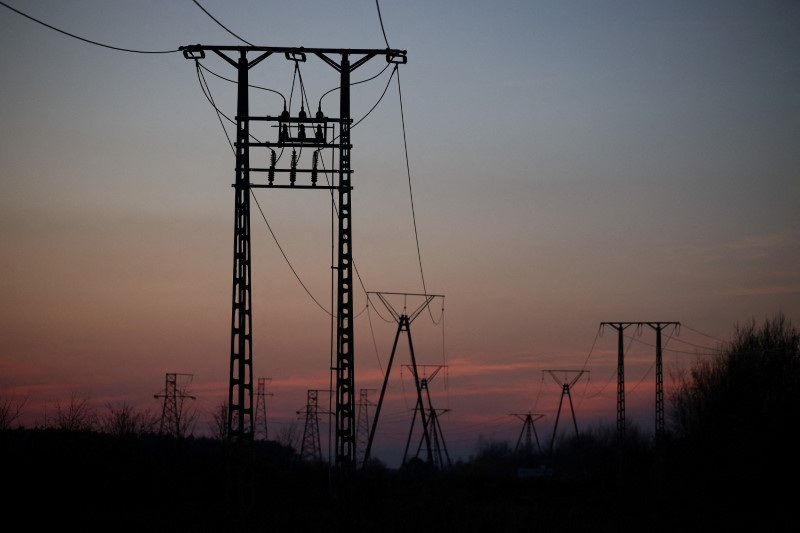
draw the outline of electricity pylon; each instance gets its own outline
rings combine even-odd
[[[550,453],[553,450],[556,434],[564,397],[568,398],[571,413],[576,437],[579,436],[576,418],[571,396],[571,388],[580,378],[583,374],[590,372],[585,370],[543,370],[543,375],[545,371],[550,374],[553,379],[562,389],[562,393],[560,399],[552,437],[550,445]],[[559,379],[556,373],[564,373],[564,379]],[[567,374],[575,374],[571,379],[567,379]]]
[[[309,460],[313,462],[322,462],[323,459],[322,454],[319,427],[319,414],[318,393],[323,391],[311,389],[307,391],[307,402],[304,408],[297,411],[301,418],[305,420],[304,430],[301,445],[300,456],[301,460]]]
[[[357,455],[358,461],[364,468],[364,456],[368,442],[369,436],[369,407],[376,405],[369,398],[369,392],[376,392],[376,389],[366,389],[362,388],[360,391],[358,407],[357,442]]]
[[[154,395],[154,399],[163,398],[162,413],[160,425],[159,434],[164,435],[170,435],[177,438],[183,437],[186,430],[184,416],[186,412],[184,405],[185,400],[189,399],[193,400],[197,397],[187,394],[188,386],[192,379],[192,374],[167,373],[166,375],[164,391]],[[182,378],[182,384],[178,383],[178,377]]]
[[[407,62],[406,51],[393,49],[348,49],[246,46],[210,46],[198,44],[180,47],[185,58],[197,61],[205,58],[205,51],[213,52],[237,70],[237,100],[235,158],[235,207],[232,315],[228,426],[228,438],[232,441],[247,441],[253,439],[252,328],[250,212],[249,206],[251,189],[255,187],[335,191],[338,195],[337,291],[336,309],[331,314],[336,317],[336,365],[330,370],[335,373],[336,465],[349,470],[355,470],[354,356],[351,187],[350,93],[351,73],[374,57],[383,56],[388,63],[403,64]],[[277,116],[251,115],[249,107],[249,70],[273,54],[283,54],[287,61],[306,62],[307,55],[316,56],[340,74],[338,118],[325,117],[320,108],[316,116],[308,117],[304,108],[294,117],[285,109]],[[339,178],[337,183],[326,186],[317,184],[317,163],[323,150],[338,155],[338,168],[328,169]],[[276,125],[277,139],[265,142],[251,140],[250,125],[251,121],[263,121]],[[267,148],[270,162],[268,168],[251,167],[250,148]],[[311,168],[300,168],[295,150],[305,148],[313,154]],[[289,168],[277,166],[276,148],[281,151],[287,148],[293,150]],[[251,183],[251,171],[268,173],[267,183]],[[311,176],[310,183],[297,183],[297,174]],[[337,125],[339,129],[338,135],[329,134]],[[315,132],[306,136],[306,127]],[[248,59],[248,53],[258,54],[252,59]],[[279,179],[288,175],[288,182]],[[331,56],[339,56],[338,62]]]
[[[446,413],[450,409],[442,409],[438,410],[433,407],[430,394],[429,384],[444,366],[424,365],[418,365],[414,367],[410,365],[404,365],[415,373],[422,370],[423,374],[420,378],[415,377],[415,382],[419,383],[420,388],[425,391],[427,402],[427,407],[422,404],[420,399],[416,404],[402,462],[405,463],[408,455],[408,451],[414,430],[415,421],[418,414],[422,420],[423,413],[427,410],[428,418],[428,428],[429,438],[426,439],[424,433],[420,438],[415,457],[419,457],[424,442],[426,446],[427,457],[431,460],[436,468],[443,469],[452,465],[441,428],[438,415]],[[433,366],[434,370],[425,376],[427,366]]]
[[[255,434],[256,438],[261,436],[263,440],[268,440],[268,431],[266,405],[266,396],[274,396],[274,394],[270,392],[266,392],[266,384],[271,382],[271,378],[266,378],[260,377],[258,379],[257,398],[255,412]]]
[[[662,349],[661,333],[663,329],[669,326],[673,326],[677,332],[680,327],[680,322],[601,322],[600,327],[608,326],[618,331],[618,362],[617,423],[618,441],[624,441],[626,429],[625,412],[624,358],[624,344],[623,339],[625,329],[635,325],[637,332],[644,326],[648,326],[656,332],[656,381],[655,404],[655,432],[657,440],[663,436],[665,428],[663,380]]]
[[[401,333],[406,333],[415,383],[415,389],[417,396],[417,406],[423,406],[422,390],[417,369],[416,357],[414,352],[410,329],[410,325],[429,304],[437,297],[445,298],[441,295],[381,292],[368,292],[366,296],[373,294],[378,297],[395,320],[398,325],[391,353],[386,370],[380,395],[373,420],[368,442],[364,457],[365,465],[369,460],[390,374]],[[428,453],[427,461],[432,462],[433,458],[428,423],[428,418],[424,408],[419,412],[422,422],[422,431]],[[407,297],[420,297],[424,300],[415,310],[408,314],[406,307]],[[386,298],[390,295],[404,296],[404,303],[402,311],[398,311]]]
[[[529,412],[525,414],[515,414],[510,415],[516,417],[523,421],[523,426],[515,447],[515,453],[523,453],[526,455],[531,455],[534,453],[532,437],[535,437],[538,453],[542,452],[538,434],[536,430],[534,422],[544,417],[544,414],[536,414]],[[523,444],[523,436],[525,440]]]

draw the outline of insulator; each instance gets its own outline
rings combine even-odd
[[[283,119],[288,119],[289,117],[289,113],[286,107],[285,102],[284,104],[283,110],[281,113],[280,118]]]
[[[282,124],[279,136],[279,142],[284,142],[288,141],[289,135],[288,128],[286,124]]]
[[[296,178],[297,156],[296,150],[293,150],[292,153],[291,163],[290,176],[290,184],[294,185]]]
[[[268,173],[268,181],[270,185],[274,182],[274,178],[276,162],[276,153],[273,149],[271,152],[269,172]]]
[[[306,137],[304,125],[300,124],[298,130],[298,138],[301,142],[305,140]]]
[[[315,135],[316,140],[320,142],[324,142],[324,136],[321,125],[317,125]]]
[[[303,106],[301,104],[301,108],[299,112],[298,116],[300,119],[304,119],[308,117],[307,116]]]
[[[319,151],[314,151],[312,159],[312,168],[311,179],[312,185],[316,185],[317,179],[317,175],[318,159]]]
[[[318,109],[316,113],[316,119],[318,120],[322,120],[325,118],[324,115],[321,110],[321,104],[322,103],[318,104]]]

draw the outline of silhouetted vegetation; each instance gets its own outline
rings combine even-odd
[[[399,469],[389,469],[377,459],[348,479],[325,464],[301,462],[290,434],[275,436],[281,441],[255,441],[251,447],[232,448],[223,439],[159,437],[153,415],[122,404],[108,406],[108,414],[98,417],[77,397],[56,410],[51,426],[35,429],[12,429],[8,421],[0,433],[0,453],[7,490],[6,509],[30,518],[31,527],[113,531],[223,532],[228,531],[378,531],[382,532],[653,531],[781,530],[792,509],[781,486],[797,474],[792,435],[800,414],[800,333],[780,315],[760,325],[752,323],[739,327],[717,357],[699,361],[682,379],[670,399],[670,432],[658,441],[629,423],[623,441],[615,428],[599,426],[557,442],[552,451],[515,450],[506,442],[482,441],[476,454],[441,471],[416,458]],[[5,400],[6,420],[14,421],[22,404]]]
[[[697,362],[687,375],[682,376],[679,386],[671,396],[672,440],[667,450],[671,489],[678,491],[685,479],[677,505],[695,509],[705,514],[710,527],[713,522],[712,517],[737,524],[740,529],[751,523],[753,530],[767,530],[771,525],[783,530],[780,520],[786,518],[791,509],[790,496],[784,488],[786,480],[795,478],[799,471],[794,451],[796,429],[800,420],[800,332],[780,313],[759,325],[754,321],[736,327],[731,341],[721,347],[719,356]]]

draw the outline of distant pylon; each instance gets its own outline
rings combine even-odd
[[[301,460],[309,460],[313,462],[322,462],[322,456],[319,426],[319,416],[318,394],[320,390],[307,390],[307,402],[305,407],[297,411],[297,414],[304,418],[305,422],[301,446],[300,455]]]
[[[266,408],[265,396],[274,396],[274,394],[270,392],[266,392],[266,384],[271,382],[271,378],[266,378],[258,377],[257,399],[255,413],[255,435],[256,439],[268,440],[268,432]]]
[[[580,378],[585,373],[590,372],[586,370],[544,370],[543,373],[548,372],[557,384],[562,387],[562,391],[550,446],[550,451],[552,452],[561,411],[564,397],[566,396],[568,399],[573,421],[576,437],[579,436],[576,418],[571,396],[571,388]],[[560,381],[556,373],[564,373],[564,379]],[[573,378],[569,380],[565,377],[570,373],[575,374]]]
[[[162,413],[160,425],[159,434],[164,435],[170,435],[177,438],[183,437],[186,429],[183,418],[185,413],[183,407],[186,399],[195,399],[197,397],[187,394],[188,385],[191,381],[193,375],[189,374],[166,373],[165,387],[162,393],[154,395],[154,398],[163,398]],[[178,376],[184,378],[184,383],[180,385],[178,383]]]
[[[618,332],[618,353],[617,374],[618,378],[617,401],[617,422],[618,442],[624,442],[626,430],[625,411],[624,353],[624,345],[623,338],[625,329],[631,326],[636,326],[636,335],[640,335],[642,326],[648,326],[656,332],[656,381],[655,386],[656,392],[655,405],[656,409],[655,418],[655,434],[657,440],[661,440],[665,432],[664,399],[663,385],[662,346],[661,340],[662,332],[666,327],[673,326],[675,333],[679,332],[681,322],[600,322],[601,333],[604,326],[609,326]]]
[[[438,410],[433,407],[430,394],[429,384],[444,366],[440,365],[404,365],[415,374],[415,382],[419,383],[420,391],[425,391],[425,397],[427,401],[427,408],[423,405],[422,395],[420,395],[414,413],[403,459],[405,464],[408,453],[408,448],[414,429],[416,419],[419,414],[424,429],[427,425],[427,431],[422,431],[416,453],[418,458],[424,444],[426,445],[427,457],[429,462],[439,469],[443,469],[452,465],[441,428],[438,415],[448,412],[449,408]],[[417,372],[421,369],[424,374],[426,366],[434,366],[434,370],[428,375],[416,376]],[[424,416],[427,411],[427,424]]]
[[[511,414],[523,421],[523,427],[517,442],[515,449],[515,453],[523,453],[526,455],[531,455],[534,453],[532,437],[535,437],[538,452],[541,453],[541,446],[535,426],[534,422],[545,416],[544,414],[534,414],[530,412],[526,414]],[[523,446],[523,437],[525,438]]]
[[[356,444],[357,464],[364,466],[363,462],[369,439],[369,407],[376,405],[369,400],[369,393],[378,391],[375,389],[362,389],[360,391],[358,406],[358,420],[357,418]]]

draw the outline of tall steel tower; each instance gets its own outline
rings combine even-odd
[[[369,407],[376,405],[369,398],[369,392],[376,392],[376,389],[368,389],[362,388],[360,390],[358,406],[358,416],[356,436],[357,436],[357,458],[360,465],[364,466],[364,458],[369,439]]]
[[[318,390],[307,390],[307,402],[304,408],[296,412],[305,420],[304,430],[301,444],[300,457],[303,460],[309,460],[313,462],[322,462],[322,454],[319,427],[319,417]]]
[[[266,384],[271,381],[271,378],[258,377],[257,398],[255,412],[255,436],[260,437],[264,440],[268,440],[267,410],[266,409],[266,396],[273,396],[274,394],[266,391]]]
[[[159,434],[164,435],[170,435],[177,438],[183,437],[186,430],[186,421],[184,417],[186,413],[184,406],[185,400],[190,399],[194,400],[196,397],[188,394],[188,386],[193,376],[189,374],[167,373],[165,380],[165,388],[161,393],[154,395],[154,399],[163,398],[162,411]],[[181,381],[179,384],[179,377]]]

